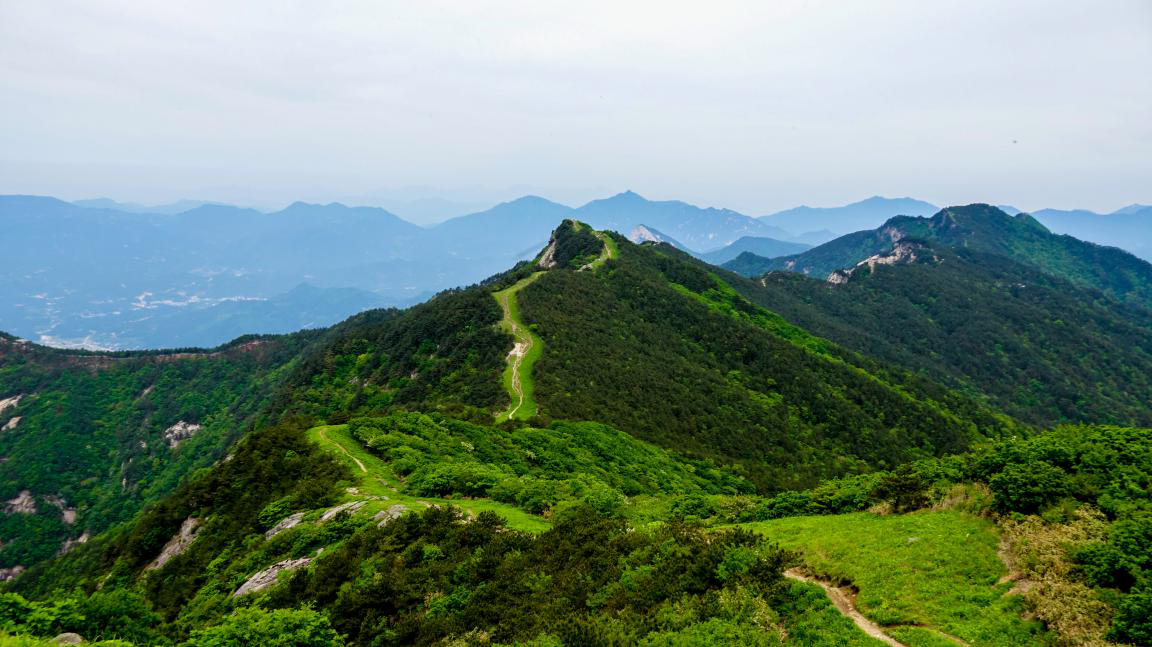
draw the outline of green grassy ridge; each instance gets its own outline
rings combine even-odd
[[[529,348],[517,366],[509,355],[508,364],[502,376],[502,383],[511,400],[509,407],[495,416],[497,423],[512,419],[529,420],[537,415],[539,408],[534,396],[535,387],[532,370],[544,350],[543,342],[521,318],[516,294],[537,280],[544,272],[538,271],[508,287],[494,292],[494,296],[502,311],[500,328],[512,336],[517,343],[529,344]],[[595,271],[619,255],[618,248],[614,240],[606,233],[591,230],[583,223],[572,221],[564,223],[571,234],[590,233],[603,245],[597,257],[578,269]],[[561,244],[573,235],[565,236],[563,226],[554,237],[554,244]],[[516,391],[515,384],[520,384],[521,394]],[[568,264],[579,262],[574,260]]]
[[[633,507],[633,498],[700,493],[750,493],[755,487],[734,470],[705,461],[691,460],[637,439],[621,431],[596,423],[554,422],[546,428],[521,427],[512,429],[476,425],[432,414],[398,413],[385,417],[354,418],[348,425],[353,436],[390,465],[394,475],[405,479],[405,492],[421,495],[498,499],[534,513],[548,513],[583,500],[608,511]]]
[[[523,289],[538,279],[545,272],[535,272],[530,276],[519,281],[509,288],[494,292],[493,296],[501,307],[502,313],[500,328],[512,336],[516,342],[530,345],[517,366],[509,355],[507,365],[502,375],[502,383],[511,400],[507,409],[497,415],[496,422],[502,422],[511,418],[522,420],[530,419],[537,414],[538,405],[534,397],[535,386],[532,374],[532,369],[543,352],[544,346],[543,342],[521,318],[516,295]],[[517,393],[515,386],[517,382],[520,386],[521,392]]]
[[[352,487],[356,488],[357,494],[345,494],[341,502],[363,500],[369,496],[388,497],[383,500],[370,500],[357,514],[371,516],[392,505],[399,504],[407,506],[411,510],[418,511],[433,505],[452,505],[476,514],[486,511],[490,511],[500,515],[512,528],[529,532],[540,532],[550,527],[550,523],[540,516],[527,513],[513,506],[486,499],[463,498],[447,499],[425,496],[414,496],[403,493],[403,481],[397,477],[388,463],[375,454],[368,451],[349,433],[347,425],[330,425],[311,428],[307,432],[308,438],[328,452],[335,458],[344,462],[353,475]],[[356,461],[364,465],[367,471],[362,471]]]
[[[1008,570],[997,554],[999,538],[994,522],[958,511],[946,510],[883,516],[867,513],[814,517],[797,517],[740,525],[769,537],[781,546],[801,552],[804,563],[813,573],[836,582],[848,582],[860,590],[855,602],[862,613],[913,647],[939,645],[943,637],[916,627],[923,626],[962,638],[971,644],[1005,646],[1045,643],[1048,639],[1040,623],[1021,619],[1026,610],[1020,597],[1007,595],[1011,583],[998,583]]]

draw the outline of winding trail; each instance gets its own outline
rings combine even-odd
[[[842,588],[834,586],[826,581],[805,575],[797,567],[784,572],[784,576],[790,579],[819,585],[826,593],[840,613],[852,620],[857,627],[872,637],[894,647],[907,647],[902,643],[897,641],[887,634],[877,625],[860,613],[855,604],[851,593]]]
[[[593,270],[597,269],[605,264],[608,260],[616,258],[618,253],[615,243],[610,237],[603,233],[598,231],[592,231],[593,235],[597,237],[603,244],[602,250],[597,258],[590,262],[580,267],[578,271]]]
[[[893,647],[908,647],[903,643],[899,642],[886,633],[881,627],[870,620],[861,613],[855,603],[855,592],[845,587],[839,587],[826,580],[804,574],[801,568],[792,568],[782,573],[785,577],[794,580],[818,585],[824,590],[839,612],[853,621],[854,624],[868,635]],[[893,625],[893,628],[910,627],[926,631],[955,644],[967,647],[971,644],[957,636],[952,635],[930,626],[915,624]]]
[[[508,408],[497,416],[496,421],[501,422],[515,417],[522,419],[530,418],[536,414],[537,406],[533,398],[533,385],[531,375],[532,366],[542,353],[543,343],[520,319],[516,295],[519,291],[539,278],[545,272],[539,271],[504,290],[498,291],[493,294],[501,308],[503,315],[500,326],[514,337],[514,345],[508,356],[503,381],[511,401]]]
[[[510,397],[509,407],[495,417],[497,423],[512,419],[529,419],[536,415],[538,406],[533,397],[534,385],[532,378],[532,368],[543,352],[543,341],[521,320],[516,297],[520,291],[538,279],[546,270],[538,271],[503,290],[496,291],[492,294],[500,306],[503,316],[499,326],[514,337],[514,346],[506,358],[507,364],[503,378],[504,385]],[[618,249],[614,240],[604,232],[592,231],[593,235],[602,242],[603,246],[597,258],[582,266],[576,271],[595,270],[603,266],[607,261],[618,257]]]
[[[319,437],[324,441],[334,446],[357,465],[361,472],[367,474],[368,470],[362,461],[354,456],[341,444],[331,439],[327,436],[327,428],[320,428],[318,432]]]

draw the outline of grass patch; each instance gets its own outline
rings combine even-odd
[[[856,627],[853,622],[838,611],[822,589],[818,585],[798,582],[792,582],[788,601],[780,610],[783,622],[790,644],[853,647],[869,647],[885,645],[884,643],[871,637]]]
[[[994,523],[962,512],[947,510],[885,516],[861,513],[843,515],[788,518],[742,525],[803,554],[803,561],[815,574],[833,580],[850,582],[860,590],[856,602],[859,610],[878,624],[891,629],[891,635],[913,647],[947,644],[942,632],[979,645],[1043,644],[1049,639],[1039,622],[1022,620],[1023,600],[1006,594],[1011,585],[997,583],[1007,570],[997,555],[999,536]]]
[[[503,374],[503,384],[511,399],[508,409],[498,415],[496,421],[501,422],[513,418],[526,420],[535,416],[538,410],[538,406],[534,398],[534,383],[532,377],[532,368],[543,352],[543,341],[522,321],[516,296],[519,291],[539,278],[545,272],[537,272],[517,282],[513,286],[493,293],[504,314],[499,327],[512,335],[516,343],[528,345],[528,350],[517,364],[509,358]]]
[[[405,505],[413,510],[421,510],[430,505],[452,505],[477,514],[484,511],[493,511],[506,520],[510,528],[530,532],[543,532],[551,527],[550,523],[540,516],[530,514],[513,506],[488,499],[445,499],[433,497],[416,497],[402,493],[402,480],[395,476],[388,463],[369,452],[349,434],[346,425],[330,425],[312,428],[307,432],[309,439],[347,463],[355,475],[355,484],[360,495],[389,497],[384,500],[373,500],[363,507],[358,513],[370,515],[397,503]],[[350,501],[364,498],[357,495],[350,494],[345,498]]]

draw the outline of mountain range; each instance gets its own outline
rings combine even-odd
[[[890,219],[877,229],[855,232],[796,255],[766,259],[747,254],[730,261],[726,266],[747,276],[755,276],[782,269],[832,281],[836,272],[854,267],[861,263],[876,264],[875,258],[888,253],[901,241],[929,241],[943,245],[998,255],[1061,278],[1082,287],[1099,291],[1116,299],[1148,308],[1152,306],[1152,265],[1120,249],[1086,242],[1070,236],[1053,234],[1036,219],[1024,212],[1011,217],[1001,209],[987,205],[945,208],[931,217],[898,217]]]
[[[725,209],[707,209],[676,201],[650,201],[630,191],[574,208],[531,195],[427,228],[414,225],[380,208],[296,203],[272,213],[197,200],[150,206],[101,199],[70,202],[27,196],[0,196],[0,219],[4,224],[9,253],[0,277],[0,326],[20,336],[55,345],[94,348],[209,347],[246,333],[278,333],[310,326],[326,326],[367,307],[410,305],[446,288],[475,282],[535,253],[560,221],[571,217],[601,229],[629,234],[640,226],[712,263],[733,263],[743,251],[766,257],[800,253],[805,245],[825,243],[839,234],[873,228],[892,216],[931,212],[931,205],[916,200],[873,198],[843,207],[820,209],[804,207],[756,219]],[[1036,218],[1085,239],[1114,242],[1138,252],[1147,239],[1147,209],[1136,205],[1111,215],[1039,211]],[[302,303],[300,290],[308,290],[308,303]],[[758,269],[754,262],[742,271]]]
[[[1052,233],[1030,216],[973,204],[943,209],[929,217],[903,216],[791,256],[761,261],[786,270],[743,276],[698,259],[655,225],[643,227],[638,242],[567,216],[502,271],[407,308],[369,309],[330,327],[275,336],[248,335],[212,350],[97,352],[55,349],[0,335],[0,577],[9,580],[0,614],[6,631],[43,636],[66,632],[142,643],[503,644],[871,644],[859,626],[908,645],[952,644],[1053,644],[1076,632],[1136,643],[1144,625],[1143,536],[1151,473],[1148,392],[1152,385],[1152,313],[1147,300],[1151,265],[1123,252]],[[318,207],[298,205],[281,214],[234,214],[257,235],[265,217],[311,232],[323,252],[335,239],[314,226]],[[376,226],[411,244],[426,235],[375,211],[336,208],[348,229]],[[860,587],[857,623],[824,596],[847,580]],[[512,228],[549,206],[528,198],[496,208]],[[1061,619],[1066,608],[1086,609],[1073,630]],[[484,217],[451,225],[482,236]],[[1001,578],[1046,582],[1036,594]],[[1029,546],[1056,536],[1039,562]],[[468,243],[451,234],[442,240],[463,255]],[[348,240],[353,262],[368,246]]]

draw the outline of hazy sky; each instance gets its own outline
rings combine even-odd
[[[630,188],[652,198],[677,198],[760,214],[800,204],[834,205],[876,194],[917,197],[941,204],[986,201],[1033,209],[1045,206],[1113,209],[1132,202],[1152,202],[1152,0],[888,0],[708,2],[435,2],[0,0],[0,193],[51,194],[70,199],[100,196],[151,202],[187,197],[272,205],[294,200],[360,199],[440,193],[457,201],[486,201],[530,191],[570,203]]]

